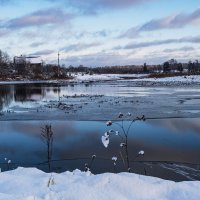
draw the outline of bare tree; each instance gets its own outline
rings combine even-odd
[[[10,59],[8,54],[7,53],[0,50],[0,74],[3,75],[8,74],[10,69],[9,70],[10,64]]]

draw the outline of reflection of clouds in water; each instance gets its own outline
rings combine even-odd
[[[9,133],[14,137],[20,137],[25,140],[20,143],[26,142],[24,143],[31,143],[34,137],[38,142],[39,145],[35,146],[31,146],[31,151],[35,151],[38,156],[44,157],[43,149],[46,150],[44,145],[40,137],[41,127],[48,123],[52,123],[52,128],[54,132],[54,151],[56,155],[60,158],[67,154],[75,155],[74,154],[80,155],[80,153],[84,155],[88,154],[91,150],[96,148],[96,143],[100,143],[100,137],[101,132],[97,131],[93,128],[90,129],[89,127],[90,122],[86,122],[88,126],[81,126],[76,124],[80,123],[85,124],[82,122],[58,122],[60,121],[54,122],[41,122],[27,121],[19,122],[6,122],[3,127],[4,127],[4,133],[5,131]],[[20,148],[24,148],[24,145],[19,145],[16,147],[16,145],[11,146],[9,141],[7,141],[9,148],[15,148],[13,149]],[[17,141],[13,138],[15,142]]]
[[[51,122],[35,121],[15,121],[13,122],[0,122],[0,142],[1,140],[0,149],[1,155],[10,154],[18,160],[26,162],[36,162],[46,160],[46,147],[40,137],[41,127],[47,123],[51,123],[54,132],[53,153],[53,159],[59,159],[81,157],[90,157],[94,154],[96,154],[97,158],[102,157],[110,158],[117,155],[120,159],[119,151],[123,151],[119,145],[121,141],[118,137],[112,137],[110,145],[108,149],[105,149],[101,141],[101,137],[107,129],[105,123],[101,122],[92,122],[56,121]],[[194,123],[196,125],[195,129],[199,129],[198,120],[195,119],[194,122],[187,120],[153,120],[146,123],[138,128],[134,126],[133,129],[133,137],[129,137],[130,158],[133,159],[141,149],[145,151],[145,155],[142,159],[149,160],[163,160],[189,162],[197,162],[200,158],[198,149],[196,147],[197,139],[195,139],[196,142],[194,146],[193,140],[188,142],[187,137],[178,137],[178,142],[173,130],[178,131],[190,129],[190,127],[194,128]],[[156,130],[158,126],[171,130],[162,135],[161,133],[162,140],[159,139],[160,135],[152,134]],[[150,123],[155,127],[150,129],[147,135],[142,132],[147,131]],[[154,141],[152,144],[150,140]],[[194,140],[193,135],[191,138]]]
[[[16,148],[12,145],[9,146],[5,144],[1,144],[0,147],[0,154],[2,154],[6,152],[7,153],[14,154],[16,152]]]
[[[196,118],[192,119],[173,119],[155,120],[149,120],[146,122],[155,126],[168,129],[175,132],[187,133],[192,131],[200,135],[200,119],[195,119]]]
[[[13,121],[11,122],[4,122],[8,124],[7,125],[6,128],[10,130],[18,132],[18,133],[36,137],[39,135],[40,136],[41,131],[41,127],[42,127],[46,124],[51,124],[54,132],[54,137],[57,139],[61,139],[61,140],[67,135],[76,135],[77,133],[76,129],[74,127],[74,122],[70,122],[48,121]]]

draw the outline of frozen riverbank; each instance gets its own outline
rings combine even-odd
[[[122,82],[126,81],[131,83],[134,86],[138,86],[138,87],[142,86],[146,87],[151,86],[179,86],[177,87],[186,86],[193,86],[200,85],[200,75],[191,75],[179,76],[160,78],[148,78],[149,74],[103,74],[99,75],[95,74],[93,75],[85,75],[77,74],[79,75],[75,75],[73,80],[70,81],[78,83],[79,82],[85,83],[86,82],[96,82],[113,81],[117,81]]]
[[[72,199],[81,200],[113,200],[117,199],[124,200],[153,200],[157,199],[170,200],[200,200],[200,181],[186,182],[182,182],[176,183],[174,182],[151,177],[127,173],[113,174],[105,173],[107,174],[93,175],[77,170],[73,172],[67,172],[60,174],[53,173],[49,174],[45,173],[34,168],[19,168],[15,170],[0,173],[0,199],[3,200],[55,200],[68,200]]]
[[[200,75],[189,75],[179,76],[160,78],[148,78],[149,74],[95,74],[91,75],[87,74],[83,74],[79,73],[80,74],[73,74],[73,79],[65,80],[36,80],[10,81],[0,81],[0,85],[17,84],[32,84],[36,83],[37,84],[41,83],[46,84],[67,84],[72,83],[76,84],[83,83],[101,82],[114,81],[122,81],[132,82],[133,85],[138,86],[172,86],[199,85],[200,83]]]

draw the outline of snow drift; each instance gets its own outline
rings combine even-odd
[[[80,172],[78,169],[73,172],[65,172],[61,174],[52,173],[52,174],[45,173],[35,168],[18,168],[18,169],[11,171],[0,173],[0,199],[3,200],[99,200],[152,200],[158,199],[161,200],[200,200],[200,182],[196,181],[190,182],[182,182],[176,183],[172,181],[163,180],[158,178],[151,177],[127,173],[114,174],[108,173],[97,175],[93,175],[88,172]]]

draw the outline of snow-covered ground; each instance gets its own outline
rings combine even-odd
[[[72,75],[74,76],[74,80],[77,81],[102,81],[115,80],[119,80],[124,78],[122,77],[137,78],[147,76],[146,74],[95,74],[91,75],[87,74],[81,75],[83,74],[75,74],[77,75]]]
[[[77,74],[73,74],[71,75],[75,78],[66,81],[69,82],[75,82],[79,83],[80,82],[99,81],[112,81],[116,80],[121,81],[127,80],[125,81],[143,82],[147,82],[167,83],[171,82],[188,83],[200,83],[200,75],[183,76],[179,76],[162,78],[148,78],[148,74],[92,74],[94,75],[84,74],[79,73]],[[33,81],[26,80],[22,81],[0,81],[0,85],[7,84],[11,84],[38,83],[55,83],[64,82],[62,81],[55,80],[47,81],[45,80],[41,81]]]
[[[60,174],[54,174],[56,173],[48,174],[33,168],[18,168],[18,169],[11,171],[0,173],[0,200],[145,200],[143,199],[150,200],[200,200],[200,182],[196,181],[190,182],[181,182],[177,183],[157,178],[127,173],[113,174],[108,173],[106,174],[95,175],[77,170],[73,172],[67,172]]]
[[[137,82],[141,81],[146,82],[174,82],[193,83],[200,83],[200,75],[183,76],[179,76],[162,78],[145,78],[149,75],[145,74],[100,74],[102,75],[96,74],[92,75],[88,75],[76,74],[78,75],[74,75],[74,79],[71,81],[99,81],[118,80],[125,80]],[[134,79],[131,79],[132,78]]]
[[[177,76],[173,77],[159,78],[144,78],[138,80],[145,81],[160,82],[200,82],[200,75],[192,75],[190,76]]]

